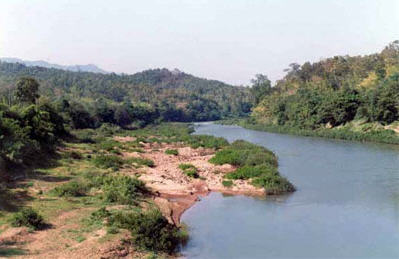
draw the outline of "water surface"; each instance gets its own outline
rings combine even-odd
[[[183,214],[182,221],[190,226],[190,240],[182,253],[188,258],[291,258],[295,257],[310,258],[399,258],[399,146],[341,141],[276,134],[250,130],[235,126],[225,126],[213,124],[199,124],[196,129],[196,134],[205,134],[223,137],[230,141],[242,139],[264,146],[275,152],[279,158],[279,171],[297,187],[298,191],[290,195],[261,199],[242,196],[224,196],[219,193],[213,193],[203,199]]]

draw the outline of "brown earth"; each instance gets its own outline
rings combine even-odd
[[[153,144],[143,143],[144,147],[145,153],[141,154],[137,153],[123,153],[125,157],[139,157],[152,159],[155,163],[154,168],[139,169],[140,179],[145,182],[147,187],[151,189],[154,195],[154,201],[158,205],[165,216],[172,222],[176,224],[180,224],[180,218],[183,212],[194,204],[201,196],[205,196],[212,191],[215,191],[227,194],[239,194],[255,196],[260,196],[265,195],[264,189],[255,187],[245,180],[235,180],[233,187],[226,187],[222,184],[224,175],[237,169],[229,164],[221,165],[215,165],[207,161],[216,153],[213,149],[199,148],[195,149],[187,147],[182,144]],[[199,178],[196,179],[186,176],[178,166],[183,163],[193,164],[198,170]],[[178,155],[168,155],[164,153],[168,149],[178,149]],[[124,173],[131,173],[136,174],[138,171],[132,170]]]

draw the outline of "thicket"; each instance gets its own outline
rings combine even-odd
[[[239,140],[234,142],[229,146],[217,152],[214,157],[209,160],[210,162],[218,165],[227,164],[231,164],[239,167],[234,171],[225,175],[225,178],[232,182],[224,181],[223,186],[229,187],[234,184],[231,180],[235,180],[239,179],[244,180],[251,180],[251,184],[259,187],[263,187],[268,194],[277,194],[295,191],[295,187],[285,178],[280,175],[277,169],[278,164],[277,159],[274,153],[262,147],[242,140]]]

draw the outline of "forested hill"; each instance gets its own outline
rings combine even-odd
[[[167,109],[178,109],[184,113],[184,118],[175,118],[174,120],[194,121],[199,120],[213,120],[231,116],[240,116],[249,112],[251,107],[251,100],[248,88],[232,86],[218,81],[199,78],[176,70],[172,71],[165,69],[152,69],[131,75],[105,74],[85,72],[74,72],[50,68],[38,67],[30,67],[17,63],[0,62],[0,94],[4,96],[12,96],[18,78],[27,76],[35,78],[40,84],[40,94],[55,99],[63,99],[74,101],[81,99],[97,100],[101,98],[114,102],[131,102],[136,103],[143,102],[158,106],[167,106]]]
[[[253,117],[259,122],[266,124],[278,125],[306,129],[333,128],[347,125],[356,130],[356,125],[364,131],[379,128],[386,128],[399,120],[399,40],[387,45],[380,53],[362,56],[336,56],[313,63],[307,62],[301,65],[295,63],[291,64],[284,78],[278,81],[273,88],[270,84],[260,82],[258,86],[262,95],[258,104],[253,113]]]

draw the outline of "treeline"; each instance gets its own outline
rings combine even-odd
[[[0,62],[0,94],[9,105],[15,103],[15,81],[22,77],[34,77],[40,84],[40,94],[57,101],[64,99],[70,102],[75,101],[91,108],[93,102],[101,99],[115,107],[115,103],[119,104],[124,103],[123,107],[129,106],[131,102],[136,106],[146,103],[163,113],[163,117],[171,121],[202,121],[247,115],[250,111],[252,104],[252,99],[247,87],[235,87],[218,81],[199,78],[176,70],[158,69],[148,70],[131,75],[104,74],[84,72],[75,72],[39,67],[28,67],[22,64]]]
[[[259,103],[252,113],[254,119],[265,124],[287,126],[302,129],[310,129],[331,128],[346,124],[357,119],[361,120],[365,123],[376,123],[382,126],[390,124],[399,119],[399,41],[395,41],[387,46],[381,53],[364,56],[338,56],[313,63],[307,62],[302,65],[292,63],[284,78],[271,87],[270,81],[258,75],[252,90]]]

